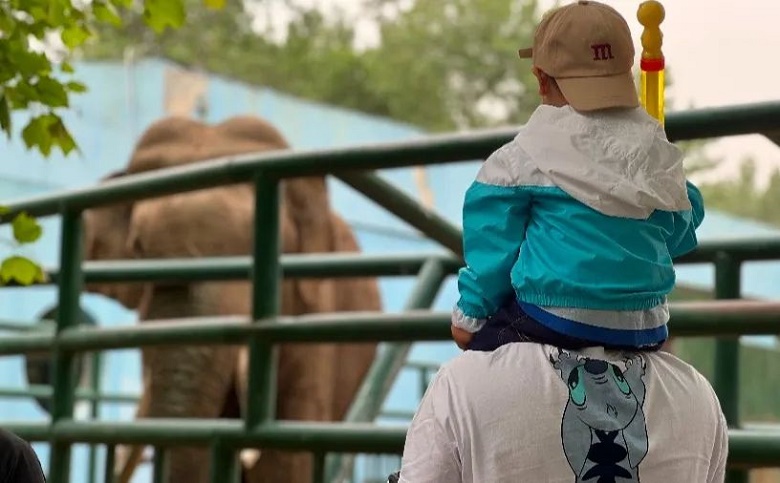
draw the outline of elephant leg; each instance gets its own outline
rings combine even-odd
[[[144,446],[135,445],[133,446],[119,446],[116,448],[117,454],[116,464],[114,469],[115,479],[116,483],[130,483],[135,470],[141,462],[143,456]],[[142,390],[142,394],[137,406],[135,418],[139,419],[148,417],[150,401],[150,378],[148,371],[144,370]]]
[[[336,354],[336,344],[280,344],[277,384],[278,392],[277,419],[282,420],[309,421],[324,421],[333,420],[332,407],[331,403],[338,388],[333,385]],[[293,452],[264,449],[258,453],[246,449],[241,458],[248,483],[310,483],[313,463],[311,455],[305,452]],[[245,354],[242,372],[246,373],[246,356]]]
[[[240,347],[237,359],[236,385],[242,417],[246,417],[247,385],[249,354],[246,347]],[[240,451],[239,458],[244,476],[244,480],[248,483],[258,483],[262,480],[256,474],[258,471],[256,467],[261,456],[265,457],[263,452],[255,448],[245,448]]]
[[[331,383],[340,390],[334,395],[333,408],[334,419],[339,420],[344,418],[376,355],[377,343],[349,343],[339,345],[337,349],[335,378]],[[357,277],[353,278],[330,279],[333,289],[332,303],[336,312],[348,312],[359,311],[380,312],[382,308],[381,297],[377,278]],[[356,237],[347,223],[338,214],[332,213],[330,217],[333,228],[333,244],[337,253],[359,253],[360,249]]]
[[[336,349],[335,368],[331,384],[340,390],[333,395],[333,414],[334,420],[341,420],[345,417],[375,358],[378,344],[371,342],[366,343],[347,343],[338,345]],[[335,281],[336,294],[335,303],[337,312],[350,312],[357,311],[382,312],[381,299],[376,279],[364,278],[346,278]]]
[[[279,469],[288,467],[289,454],[283,452],[246,448],[241,451],[239,456],[243,470],[245,483],[273,483],[281,481],[288,483],[297,483],[284,477],[285,471]],[[242,416],[246,416],[246,410],[249,356],[248,347],[242,347],[239,352],[237,366],[236,383],[238,390]],[[293,280],[283,280],[281,284],[281,301],[280,314],[285,315],[296,315],[300,310],[300,303],[297,299],[297,283]],[[285,232],[285,243],[291,243],[294,239],[295,231],[290,229],[293,225],[287,224],[290,233]],[[279,371],[284,371],[281,361]],[[287,252],[292,251],[292,247],[288,247]]]

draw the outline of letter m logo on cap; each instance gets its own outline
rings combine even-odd
[[[612,52],[612,48],[611,44],[607,43],[603,43],[601,44],[594,44],[590,46],[593,53],[593,60],[597,61],[614,59]]]

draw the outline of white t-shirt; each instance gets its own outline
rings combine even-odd
[[[670,354],[662,352],[635,354],[593,348],[572,352],[532,343],[511,343],[491,352],[467,351],[441,367],[422,400],[407,434],[399,483],[588,483],[602,481],[656,483],[720,483],[724,481],[728,436],[726,423],[712,386],[694,368]]]

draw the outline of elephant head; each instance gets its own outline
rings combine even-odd
[[[183,258],[247,255],[251,253],[254,215],[254,185],[247,182],[228,186],[155,198],[89,210],[85,214],[85,256],[87,260]],[[144,390],[137,417],[161,417],[216,418],[222,414],[230,392],[245,383],[239,347],[223,346],[152,348],[142,349]],[[342,418],[375,354],[376,344],[287,344],[279,347],[277,412],[284,419],[332,420]],[[280,133],[265,120],[242,115],[213,126],[182,118],[166,118],[151,125],[141,136],[125,170],[105,179],[204,161],[213,158],[290,148]],[[138,310],[141,323],[151,323],[155,320],[215,315],[248,315],[251,310],[250,284],[245,281],[197,282],[182,280],[163,283],[88,284],[86,290],[114,298],[128,308]],[[285,180],[280,211],[282,250],[288,254],[359,250],[348,225],[331,211],[324,176]],[[337,280],[286,280],[282,283],[281,312],[288,315],[347,310],[377,311],[381,309],[377,284],[375,279],[345,279]],[[310,479],[308,456],[265,452],[251,471],[254,476],[250,481],[304,483]],[[208,456],[202,448],[178,448],[169,450],[169,481],[206,482],[208,473]],[[141,453],[136,448],[124,464],[120,482],[127,481]]]

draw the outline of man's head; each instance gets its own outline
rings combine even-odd
[[[580,0],[575,3],[549,11],[543,17],[535,32],[532,48],[519,50],[520,58],[532,58],[534,72],[539,82],[539,91],[544,103],[558,106],[568,104],[578,111],[589,111],[619,107],[635,107],[639,105],[636,86],[632,74],[635,52],[630,30],[625,20],[615,9],[602,3],[589,0]]]

